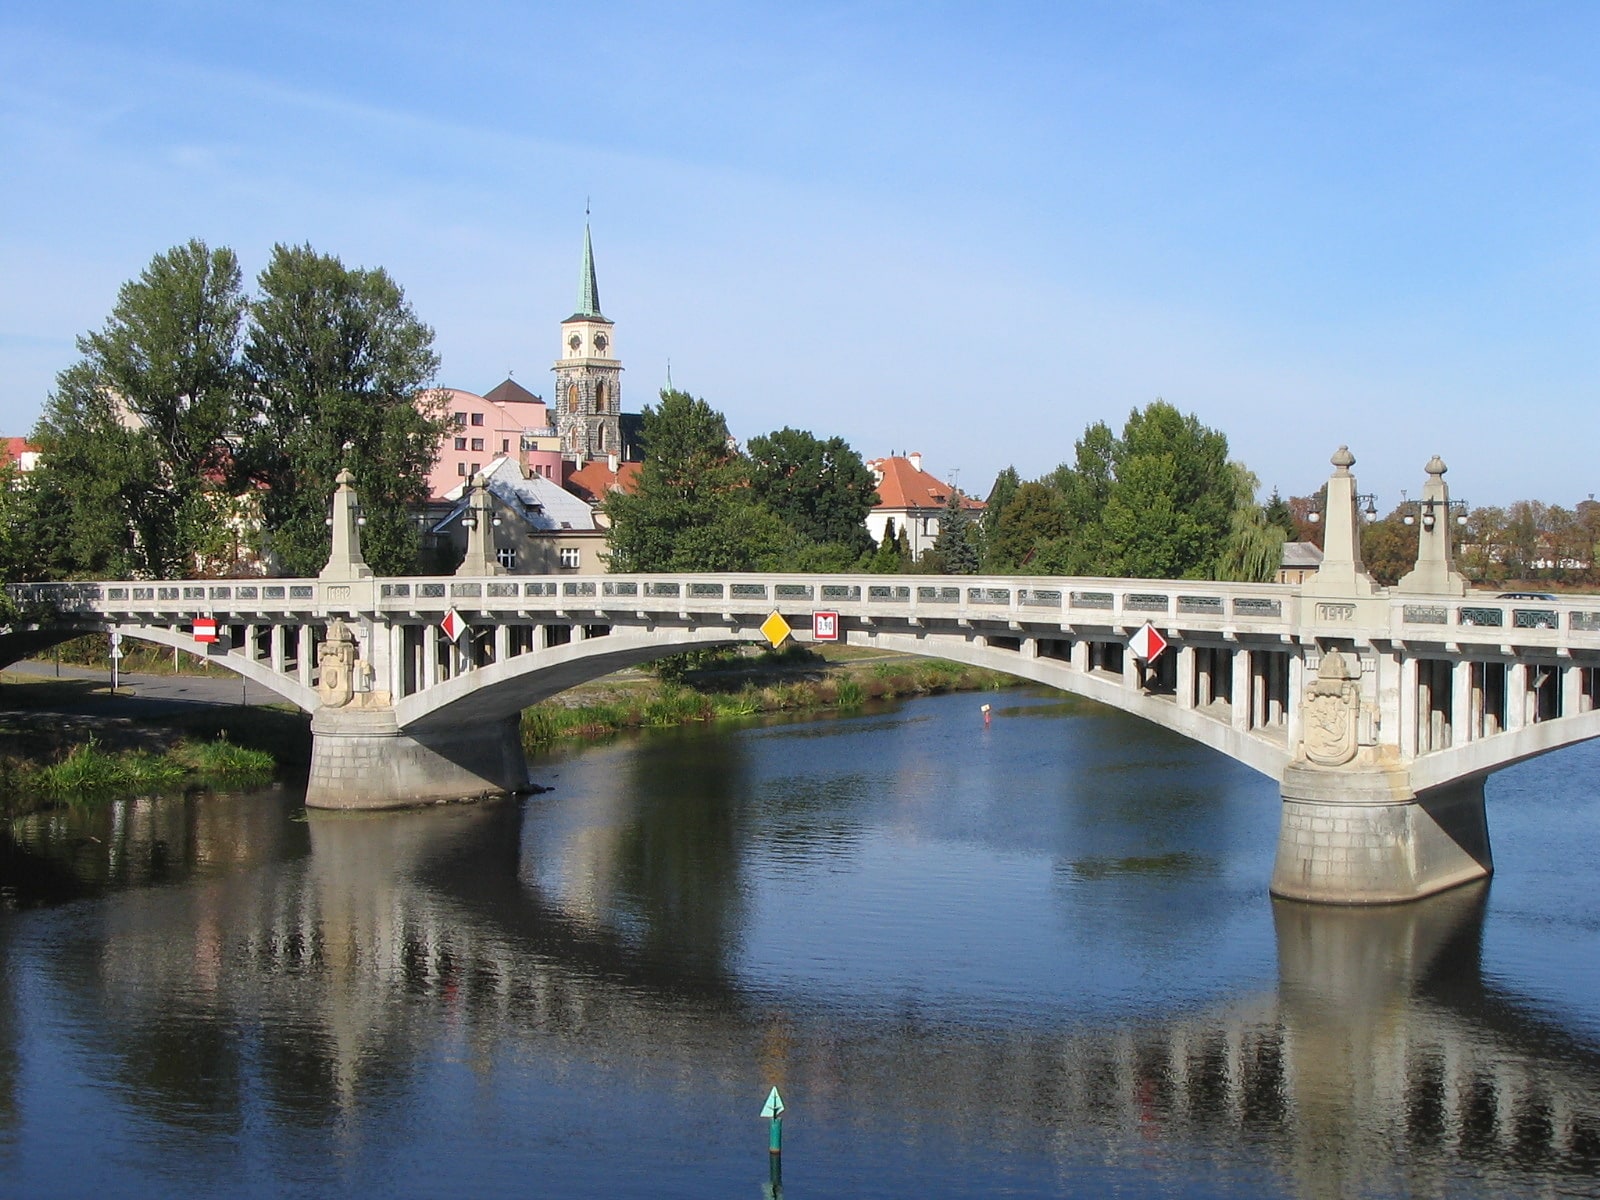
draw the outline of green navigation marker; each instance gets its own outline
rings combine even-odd
[[[776,1086],[773,1086],[760,1115],[770,1120],[769,1153],[774,1156],[781,1155],[781,1120],[785,1107]]]

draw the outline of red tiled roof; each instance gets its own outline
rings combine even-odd
[[[593,460],[576,470],[570,462],[563,463],[563,487],[593,504],[601,502],[608,493],[615,490],[632,492],[636,487],[640,463],[623,462],[614,473],[606,460]]]
[[[898,510],[940,508],[945,507],[951,490],[950,485],[915,467],[907,457],[893,456],[867,463],[868,467],[881,474],[876,490],[880,501],[876,508]],[[963,507],[970,509],[983,509],[984,503],[968,497],[962,497]]]
[[[30,443],[23,437],[9,437],[4,439],[7,461],[13,464],[18,463],[23,453],[28,452],[37,452],[38,448]]]

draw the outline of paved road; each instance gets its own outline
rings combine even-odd
[[[89,685],[80,694],[66,698],[56,695],[45,704],[25,695],[30,689],[23,685],[21,697],[10,688],[0,683],[0,710],[41,709],[90,715],[137,717],[141,718],[193,711],[197,706],[281,703],[281,698],[264,687],[236,676],[218,677],[199,675],[120,675],[117,693],[111,695],[109,671],[102,669],[57,665],[50,661],[34,660],[15,663],[5,668],[6,675],[48,682],[61,681],[77,680]]]

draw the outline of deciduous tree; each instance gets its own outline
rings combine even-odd
[[[137,279],[124,284],[104,328],[78,339],[82,360],[62,371],[32,437],[43,453],[34,486],[45,519],[37,531],[39,557],[63,574],[164,576],[194,572],[214,522],[214,501],[235,479],[233,452],[243,423],[237,352],[244,301],[239,267],[232,251],[195,240],[156,256]]]
[[[658,405],[644,408],[641,433],[644,457],[632,492],[613,492],[605,501],[611,569],[618,572],[751,570],[780,563],[794,536],[773,513],[754,499],[750,489],[747,463],[731,440],[723,415],[701,400],[679,390],[662,390]]]
[[[822,441],[809,432],[786,428],[750,439],[747,449],[752,496],[782,520],[804,544],[837,548],[820,556],[841,564],[833,569],[846,570],[874,548],[864,522],[868,513],[878,501],[875,480],[857,452],[838,436]]]
[[[254,416],[246,458],[253,477],[264,486],[263,503],[273,551],[288,574],[313,574],[322,567],[330,550],[325,516],[339,470],[350,469],[364,510],[363,549],[367,562],[381,574],[412,570],[419,542],[409,507],[427,499],[427,478],[444,428],[442,406],[427,399],[440,361],[432,348],[433,331],[416,317],[402,290],[383,269],[348,268],[336,257],[317,253],[309,246],[278,246],[258,281],[259,295],[252,305],[245,357],[251,379]]]

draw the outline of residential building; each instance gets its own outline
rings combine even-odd
[[[488,464],[482,472],[454,488],[442,499],[450,506],[434,519],[428,533],[451,546],[455,562],[465,554],[468,530],[461,521],[468,515],[472,488],[483,486],[490,494],[493,525],[492,540],[495,557],[503,571],[514,574],[596,574],[605,572],[605,535],[590,505],[543,474],[527,472],[515,457],[501,457]]]
[[[1287,584],[1302,584],[1316,574],[1323,560],[1323,551],[1314,542],[1302,541],[1291,541],[1284,544],[1282,551],[1281,564],[1275,581]]]
[[[30,472],[37,467],[40,455],[39,449],[22,437],[3,438],[6,461],[13,467],[22,472]]]
[[[483,396],[458,388],[438,388],[433,395],[443,397],[446,429],[435,465],[429,476],[429,495],[439,499],[500,457],[514,458],[531,473],[559,480],[561,464],[555,430],[551,427],[545,402],[509,378]]]
[[[868,460],[865,464],[875,476],[879,502],[867,515],[866,526],[874,541],[882,543],[891,519],[896,533],[905,532],[912,559],[919,559],[933,544],[938,535],[941,518],[953,487],[923,470],[921,453],[914,452],[907,455]],[[983,502],[962,496],[960,503],[975,517],[984,509]]]

